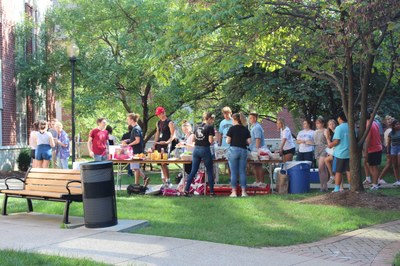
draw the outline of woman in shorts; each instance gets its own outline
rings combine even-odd
[[[280,131],[281,144],[280,149],[280,155],[282,156],[283,162],[292,161],[295,153],[295,144],[290,129],[286,126],[285,121],[283,118],[278,118],[277,121],[277,127]]]
[[[52,147],[55,147],[55,143],[53,137],[51,133],[47,131],[48,127],[48,125],[46,121],[43,120],[39,122],[39,131],[38,133],[34,135],[34,145],[37,145],[36,152],[35,150],[36,166],[38,168],[48,168],[51,160],[52,158]]]
[[[325,122],[323,118],[319,116],[316,120],[315,125],[316,125],[316,129],[314,133],[315,155],[316,161],[317,159],[318,170],[320,181],[320,191],[323,192],[327,192],[328,190],[327,184],[328,180],[328,172],[325,163],[325,159],[327,155],[326,149],[327,147],[327,141],[325,136],[328,129],[325,128]]]
[[[327,167],[330,177],[328,181],[328,183],[333,184],[334,182],[334,173],[332,165],[333,163],[333,149],[329,149],[328,151],[327,149],[327,155],[325,159],[325,163]],[[325,136],[328,145],[333,141],[333,137],[337,124],[335,120],[334,119],[330,119],[328,122],[328,128],[326,132],[325,130]]]

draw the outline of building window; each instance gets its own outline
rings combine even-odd
[[[27,120],[26,115],[27,117],[26,106],[26,101],[25,97],[22,96],[21,92],[17,90],[17,96],[16,100],[17,105],[16,116],[16,141],[18,145],[26,145],[27,143],[27,126],[31,125],[27,125]]]

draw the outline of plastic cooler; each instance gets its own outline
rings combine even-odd
[[[310,170],[310,183],[320,183],[319,174],[319,170],[317,168],[313,168],[311,169]]]
[[[289,178],[289,187],[288,192],[291,194],[297,194],[306,193],[310,191],[310,174],[311,162],[309,161],[289,161],[291,162],[286,162],[286,167]]]

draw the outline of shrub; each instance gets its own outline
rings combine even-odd
[[[31,155],[31,150],[27,148],[26,149],[22,149],[17,159],[18,167],[19,170],[22,171],[27,171],[30,166],[31,158],[30,153]]]

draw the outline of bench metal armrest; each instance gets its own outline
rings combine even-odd
[[[68,189],[68,194],[71,195],[70,188],[69,190],[69,185],[72,183],[80,183],[81,185],[82,182],[78,180],[74,180],[67,182],[66,187],[67,191]]]
[[[13,179],[21,181],[24,185],[25,183],[26,182],[22,179],[17,177],[9,177],[5,179],[4,182],[4,183],[6,187],[6,189],[10,189],[7,183],[7,181]]]

